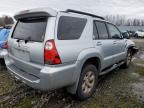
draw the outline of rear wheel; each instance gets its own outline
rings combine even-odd
[[[125,62],[122,66],[122,67],[127,68],[130,66],[132,58],[132,53],[130,49],[129,49],[127,53],[127,58],[126,56]]]
[[[78,86],[76,95],[79,100],[84,100],[90,97],[95,92],[97,83],[98,81],[98,72],[95,66],[91,64],[87,64],[89,65],[86,65],[83,69],[80,77]]]

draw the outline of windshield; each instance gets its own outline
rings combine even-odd
[[[28,18],[19,20],[15,28],[14,32],[12,36],[13,38],[22,40],[35,41],[39,42],[43,41],[43,40],[45,33],[47,22],[47,18],[40,17],[38,18]]]

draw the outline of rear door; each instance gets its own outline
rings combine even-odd
[[[93,33],[95,38],[94,37],[94,42],[96,50],[99,50],[102,56],[103,60],[102,67],[103,69],[112,65],[113,63],[114,65],[113,54],[114,56],[113,45],[111,38],[110,40],[109,37],[108,32],[105,22],[98,21],[94,21],[93,25],[94,29],[93,31],[95,32]]]
[[[44,39],[46,30],[47,22],[48,18],[46,17],[37,17],[33,18],[26,18],[18,20],[17,24],[9,41],[9,50],[11,54],[12,55],[17,58],[27,62],[39,64],[44,64],[44,57],[43,59],[44,53]]]

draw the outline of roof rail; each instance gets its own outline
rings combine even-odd
[[[70,12],[75,13],[86,15],[93,17],[99,18],[103,20],[104,20],[106,19],[100,16],[95,15],[93,14],[80,11],[69,9],[67,9],[66,12]]]

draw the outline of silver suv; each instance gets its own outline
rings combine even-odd
[[[30,86],[36,89],[46,90],[50,90],[65,87],[67,88],[68,92],[74,94],[81,100],[87,99],[89,97],[93,94],[96,88],[98,81],[98,76],[105,74],[109,72],[115,68],[121,65],[128,67],[130,63],[132,55],[136,52],[135,44],[130,40],[124,39],[121,33],[117,27],[109,22],[105,21],[102,17],[87,13],[69,9],[65,11],[56,11],[52,9],[48,8],[44,8],[40,9],[35,9],[23,11],[19,13],[14,16],[17,21],[8,39],[8,53],[5,57],[5,61],[8,69],[10,73],[18,79]]]

